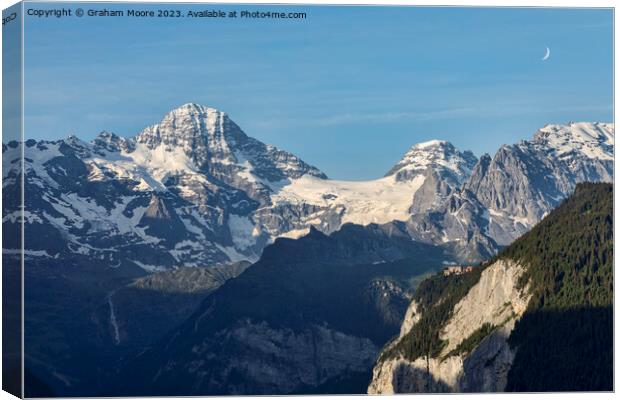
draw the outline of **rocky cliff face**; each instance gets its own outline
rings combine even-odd
[[[415,144],[389,172],[386,176],[394,176],[397,181],[410,181],[419,177],[424,176],[424,182],[414,194],[409,212],[413,214],[425,213],[440,206],[450,194],[467,180],[478,160],[471,151],[460,152],[449,142],[438,140]]]
[[[453,356],[444,360],[434,359],[418,359],[412,362],[404,359],[393,359],[382,363],[374,369],[372,380],[368,389],[368,394],[426,393],[465,392],[501,392],[506,388],[507,376],[514,357],[514,352],[507,343],[507,339],[514,326],[514,322],[509,322],[484,339],[467,357],[461,356]]]
[[[191,378],[194,382],[186,393],[215,393],[238,395],[276,393],[291,393],[306,390],[315,390],[329,381],[353,374],[366,372],[378,352],[377,346],[367,338],[354,336],[323,326],[312,325],[300,331],[270,326],[266,322],[254,323],[249,320],[240,320],[228,329],[216,332],[214,337],[218,342],[217,346],[207,340],[192,347],[192,361],[179,363],[171,359],[158,373],[164,376],[174,375],[177,368],[187,370],[183,375],[184,380]],[[221,347],[234,349],[234,353],[227,356],[219,351]],[[218,368],[209,367],[217,358]]]
[[[369,394],[383,394],[425,392],[470,392],[502,391],[506,385],[507,375],[515,353],[506,342],[516,322],[523,314],[530,298],[527,287],[519,287],[518,280],[524,270],[522,266],[510,260],[499,260],[482,272],[480,279],[456,305],[453,310],[453,314],[446,325],[442,328],[440,337],[446,344],[439,355],[433,358],[420,357],[414,360],[408,360],[401,356],[379,360],[373,371],[373,378],[368,389]],[[485,325],[493,327],[493,331],[482,339],[474,348],[468,351],[463,351],[458,347]],[[399,338],[389,346],[394,347],[415,324],[420,317],[415,317],[417,306],[413,303],[407,314]]]
[[[554,125],[546,126],[536,133],[531,141],[524,141],[511,146],[503,146],[488,165],[477,170],[480,174],[472,176],[465,188],[473,192],[479,200],[488,210],[488,234],[501,245],[509,244],[539,221],[551,210],[572,193],[577,183],[591,181],[613,182],[613,154],[614,138],[613,125],[594,123],[571,123],[567,125]]]

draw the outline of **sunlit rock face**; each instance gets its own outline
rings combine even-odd
[[[478,283],[471,288],[465,297],[456,304],[453,310],[453,315],[441,331],[441,340],[447,343],[438,357],[428,359],[421,357],[412,361],[399,356],[378,361],[373,371],[373,378],[368,389],[368,394],[382,394],[428,392],[500,392],[504,390],[515,353],[508,344],[507,340],[516,322],[524,313],[531,296],[528,292],[528,286],[522,286],[517,283],[524,270],[522,266],[510,260],[502,260],[497,261],[483,272]],[[485,338],[469,353],[455,355],[451,353],[456,347],[485,324],[489,324],[499,327]],[[417,321],[417,306],[412,302],[404,320],[400,336],[390,346],[395,346]]]

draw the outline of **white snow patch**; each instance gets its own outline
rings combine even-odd
[[[147,264],[141,262],[136,260],[129,259],[128,261],[132,262],[148,272],[152,272],[163,271],[167,269],[165,267]]]
[[[43,220],[37,215],[33,213],[28,211],[23,211],[23,219],[25,224],[39,223],[43,223]],[[8,214],[3,217],[2,221],[7,222],[14,223],[21,222],[22,212],[18,211],[13,212]]]
[[[34,257],[57,258],[58,258],[58,255],[54,256],[50,255],[46,250],[28,250],[28,249],[21,251],[23,250],[17,249],[2,249],[2,253],[4,254],[11,255],[18,255],[22,254],[25,256]]]
[[[613,152],[615,140],[615,127],[613,123],[602,123],[577,122],[566,125],[548,125],[538,131],[533,140],[545,146],[553,151],[557,157],[561,158],[570,157],[573,152],[578,152],[592,159],[609,160],[613,160],[614,156]]]
[[[442,144],[444,144],[447,142],[440,140],[435,140],[437,139],[419,143],[413,146],[416,148],[423,149],[425,148],[438,146]]]
[[[258,256],[246,256],[238,252],[235,248],[226,246],[227,247],[217,244],[215,244],[217,248],[223,252],[229,258],[230,262],[248,261],[253,262],[258,261]]]
[[[172,174],[186,173],[195,174],[197,170],[193,163],[182,148],[171,148],[162,144],[153,149],[149,149],[145,144],[136,143],[134,151],[128,152],[123,150],[119,153],[107,152],[105,157],[95,154],[84,161],[92,168],[88,179],[100,180],[104,169],[111,172],[119,178],[128,179],[139,182],[138,189],[143,190],[165,190],[164,180]]]
[[[260,232],[248,217],[235,215],[236,214],[230,214],[228,224],[231,233],[235,248],[242,250],[255,245],[257,238],[260,234]]]

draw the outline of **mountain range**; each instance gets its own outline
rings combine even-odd
[[[383,178],[369,181],[341,181],[328,179],[324,173],[292,154],[247,136],[224,112],[194,104],[186,104],[166,114],[160,122],[127,139],[105,131],[88,143],[73,136],[57,141],[26,141],[24,146],[25,190],[26,256],[31,258],[96,259],[112,266],[125,266],[150,272],[184,266],[205,267],[233,262],[258,260],[263,249],[277,237],[301,238],[313,227],[329,235],[346,223],[371,224],[404,223],[411,238],[425,243],[451,246],[458,260],[484,260],[528,230],[583,181],[612,181],[613,173],[614,124],[576,123],[544,126],[531,140],[501,147],[493,158],[485,154],[478,160],[471,151],[460,151],[448,142],[436,140],[413,145]],[[9,193],[16,188],[21,147],[15,142],[3,143],[3,188]],[[17,224],[18,216],[10,200],[4,207],[3,224]]]

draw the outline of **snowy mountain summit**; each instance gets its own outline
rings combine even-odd
[[[412,146],[383,178],[364,182],[330,180],[323,172],[290,153],[247,136],[223,111],[190,103],[168,112],[158,123],[127,139],[105,131],[88,144],[75,137],[54,141],[25,142],[26,223],[31,257],[98,259],[105,266],[133,265],[149,271],[180,266],[204,267],[234,261],[258,259],[264,247],[279,237],[300,237],[313,227],[329,234],[345,224],[397,224],[413,239],[435,244],[452,243],[463,248],[470,259],[484,257],[531,226],[572,191],[577,181],[613,179],[614,124],[586,123],[544,126],[531,141],[502,147],[494,157],[484,156],[479,160],[469,151],[461,152],[448,142],[435,140]],[[3,190],[17,190],[20,146],[14,142],[3,145]],[[12,204],[5,204],[4,223],[18,223]]]
[[[571,154],[580,154],[592,159],[601,159],[608,160],[613,159],[614,143],[614,124],[606,123],[571,122],[567,125],[547,125],[538,131],[534,136],[533,142],[554,150],[555,156],[564,157]]]
[[[473,168],[477,162],[476,156],[470,151],[460,152],[449,142],[441,140],[432,140],[414,145],[410,149],[403,157],[385,176],[394,175],[398,181],[408,180],[418,175],[423,175],[429,170],[434,170],[442,173],[448,179],[461,183],[470,175]]]
[[[604,166],[614,161],[614,124],[605,123],[572,122],[566,125],[548,125],[539,130],[534,136],[533,143],[540,149],[547,152],[551,158],[559,159],[568,166],[573,173],[580,175],[583,181],[595,180],[601,177],[607,181],[613,181],[613,170]]]
[[[323,178],[327,178],[321,171],[307,164],[292,154],[263,143],[246,135],[224,112],[192,103],[188,103],[166,114],[159,124],[148,127],[136,136],[135,141],[144,145],[153,152],[161,147],[163,151],[171,152],[182,151],[200,171],[211,173],[221,179],[234,173],[246,175],[247,180],[265,179],[272,182],[289,178],[294,179],[306,174]],[[254,176],[249,178],[248,173]]]

